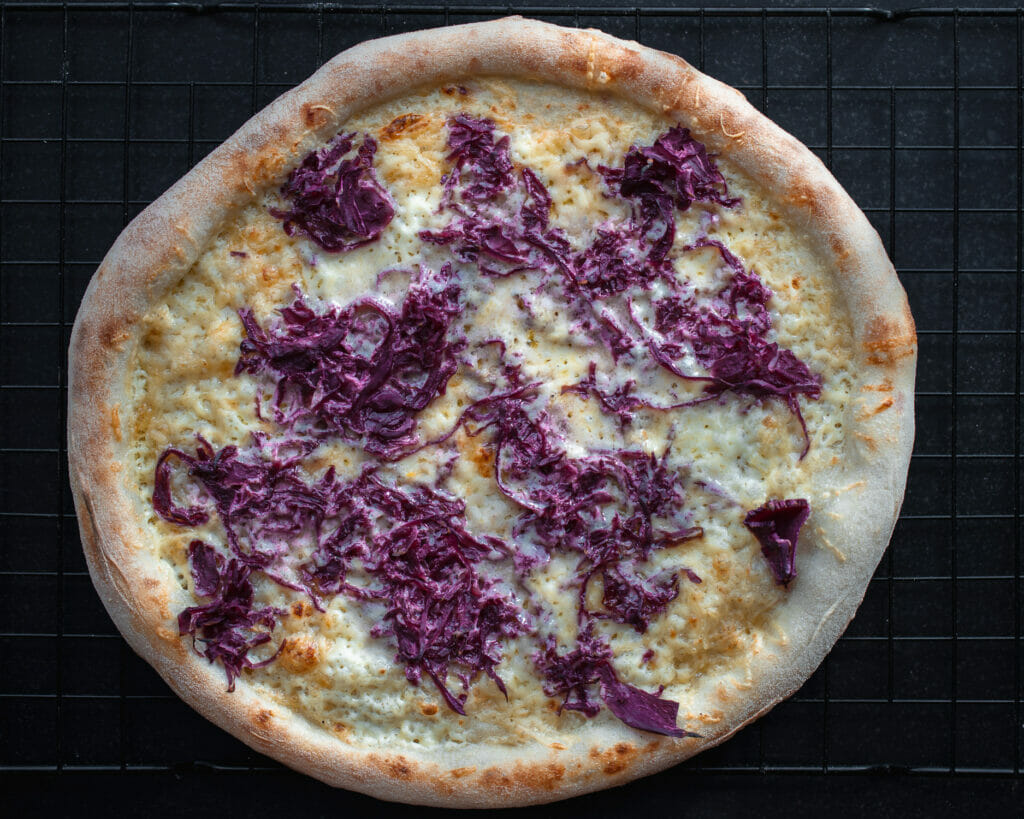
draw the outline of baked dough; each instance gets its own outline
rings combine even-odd
[[[126,638],[186,702],[257,750],[332,784],[390,799],[451,806],[507,806],[549,801],[617,784],[657,771],[720,742],[792,692],[811,674],[851,619],[892,532],[903,493],[912,442],[916,338],[906,299],[876,233],[840,186],[806,148],[754,110],[737,91],[704,76],[677,58],[602,34],[513,18],[385,38],[352,48],[258,114],[129,225],[96,271],[76,320],[70,352],[69,451],[72,484],[90,573],[107,609]],[[668,413],[649,413],[627,429],[592,396],[561,392],[586,377],[588,360],[603,360],[602,378],[617,376],[604,351],[578,351],[573,327],[543,298],[531,306],[537,337],[512,340],[515,276],[493,279],[487,303],[476,305],[475,327],[500,328],[516,357],[545,377],[546,401],[570,432],[567,447],[675,453],[702,536],[665,552],[704,581],[689,582],[646,632],[602,620],[622,680],[680,703],[678,725],[691,736],[669,737],[629,727],[605,709],[592,718],[558,707],[561,698],[544,694],[527,635],[509,638],[498,668],[509,699],[484,676],[467,689],[462,716],[426,678],[411,686],[386,639],[370,635],[374,614],[339,596],[321,609],[309,596],[262,578],[253,582],[259,603],[287,610],[257,659],[275,660],[240,674],[229,691],[222,666],[208,662],[179,631],[178,614],[198,602],[186,557],[192,539],[225,545],[216,516],[198,528],[170,524],[153,511],[154,468],[167,446],[195,452],[194,432],[216,448],[247,445],[250,429],[275,430],[273,421],[259,421],[253,397],[271,398],[257,374],[234,375],[243,328],[234,311],[248,308],[264,328],[293,298],[294,283],[322,310],[348,303],[374,287],[378,272],[426,259],[420,230],[435,228],[446,164],[446,123],[457,113],[489,118],[510,140],[513,159],[542,175],[554,200],[551,221],[574,240],[616,211],[589,165],[606,164],[679,124],[705,144],[743,206],[719,211],[712,231],[770,286],[774,338],[822,377],[821,398],[801,401],[810,449],[802,458],[803,432],[784,403],[725,397]],[[373,163],[396,211],[379,240],[340,254],[321,253],[300,231],[289,237],[271,213],[288,172],[340,132],[372,133],[381,143]],[[484,439],[459,432],[448,441],[456,459],[447,483],[466,500],[465,523],[474,534],[508,533],[514,514],[495,488]],[[769,498],[808,498],[812,513],[801,534],[795,583],[775,583],[743,514]],[[532,577],[533,592],[549,607],[558,644],[571,647],[577,596],[561,586],[575,561],[558,554]],[[424,441],[452,427],[462,402],[479,397],[456,375],[416,421]],[[353,478],[369,456],[351,441],[328,438],[304,467],[311,481],[330,465]],[[679,270],[698,287],[711,287],[720,262],[714,248],[691,250]],[[393,480],[436,482],[439,459],[424,451],[387,468]],[[678,243],[709,228],[697,207],[677,221]]]

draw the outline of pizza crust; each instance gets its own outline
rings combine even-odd
[[[134,650],[147,660],[188,704],[253,748],[328,783],[388,799],[449,806],[492,807],[545,802],[606,787],[655,772],[721,742],[795,690],[814,671],[852,617],[890,537],[902,498],[913,438],[913,386],[917,342],[906,298],[878,237],[862,213],[812,153],[750,106],[739,92],[697,72],[683,60],[593,31],[572,30],[517,17],[404,35],[362,44],[335,57],[311,78],[264,109],[133,221],[118,239],[90,283],[74,327],[70,348],[69,431],[70,474],[89,570],[107,610]],[[341,129],[348,118],[364,108],[418,86],[485,74],[535,79],[618,94],[694,128],[712,153],[728,154],[730,162],[777,195],[786,219],[804,228],[832,270],[852,322],[858,379],[847,415],[848,456],[820,481],[832,495],[830,520],[821,523],[846,557],[841,575],[821,551],[806,559],[786,606],[785,643],[765,648],[752,662],[749,680],[723,675],[712,703],[683,703],[684,723],[704,736],[677,740],[639,733],[625,726],[583,726],[561,747],[515,750],[466,748],[420,756],[377,753],[315,729],[284,707],[263,701],[241,677],[233,694],[225,691],[222,670],[199,656],[166,624],[175,622],[168,595],[136,546],[145,535],[120,476],[123,448],[115,420],[127,390],[123,381],[141,317],[185,275],[218,227],[257,192],[280,179],[303,155]]]

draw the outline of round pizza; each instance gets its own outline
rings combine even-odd
[[[599,33],[511,19],[386,38],[346,51],[253,118],[129,225],[95,273],[76,321],[71,348],[69,439],[71,474],[86,556],[99,595],[127,640],[188,704],[254,748],[329,783],[390,799],[455,806],[515,805],[553,800],[642,777],[719,743],[800,686],[849,623],[891,534],[903,493],[912,441],[916,336],[904,293],[870,223],[810,151],[758,113],[740,95],[677,58]]]

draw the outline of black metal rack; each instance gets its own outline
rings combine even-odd
[[[909,296],[919,331],[918,432],[903,515],[858,616],[822,667],[796,695],[726,744],[652,781],[658,788],[693,773],[811,774],[823,782],[836,773],[870,771],[1017,778],[1024,760],[1021,551],[1022,335],[1024,11],[1013,9],[929,9],[900,12],[841,8],[755,9],[413,5],[341,6],[333,3],[11,2],[0,5],[0,552],[0,772],[281,770],[192,713],[123,642],[105,614],[86,574],[67,483],[65,442],[66,346],[76,308],[89,276],[123,225],[254,112],[341,49],[373,36],[517,13],[571,25],[592,26],[682,55],[745,93],[752,102],[818,152],[882,234]]]

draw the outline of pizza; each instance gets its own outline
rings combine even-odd
[[[454,806],[520,805],[563,798],[647,775],[719,743],[793,691],[812,673],[852,617],[895,525],[912,445],[916,338],[906,299],[875,231],[815,156],[729,89],[674,57],[604,35],[515,18],[387,38],[350,49],[253,118],[127,227],[96,272],[76,320],[71,349],[69,448],[72,484],[90,573],[122,634],[186,702],[254,748],[329,783],[389,799]]]

